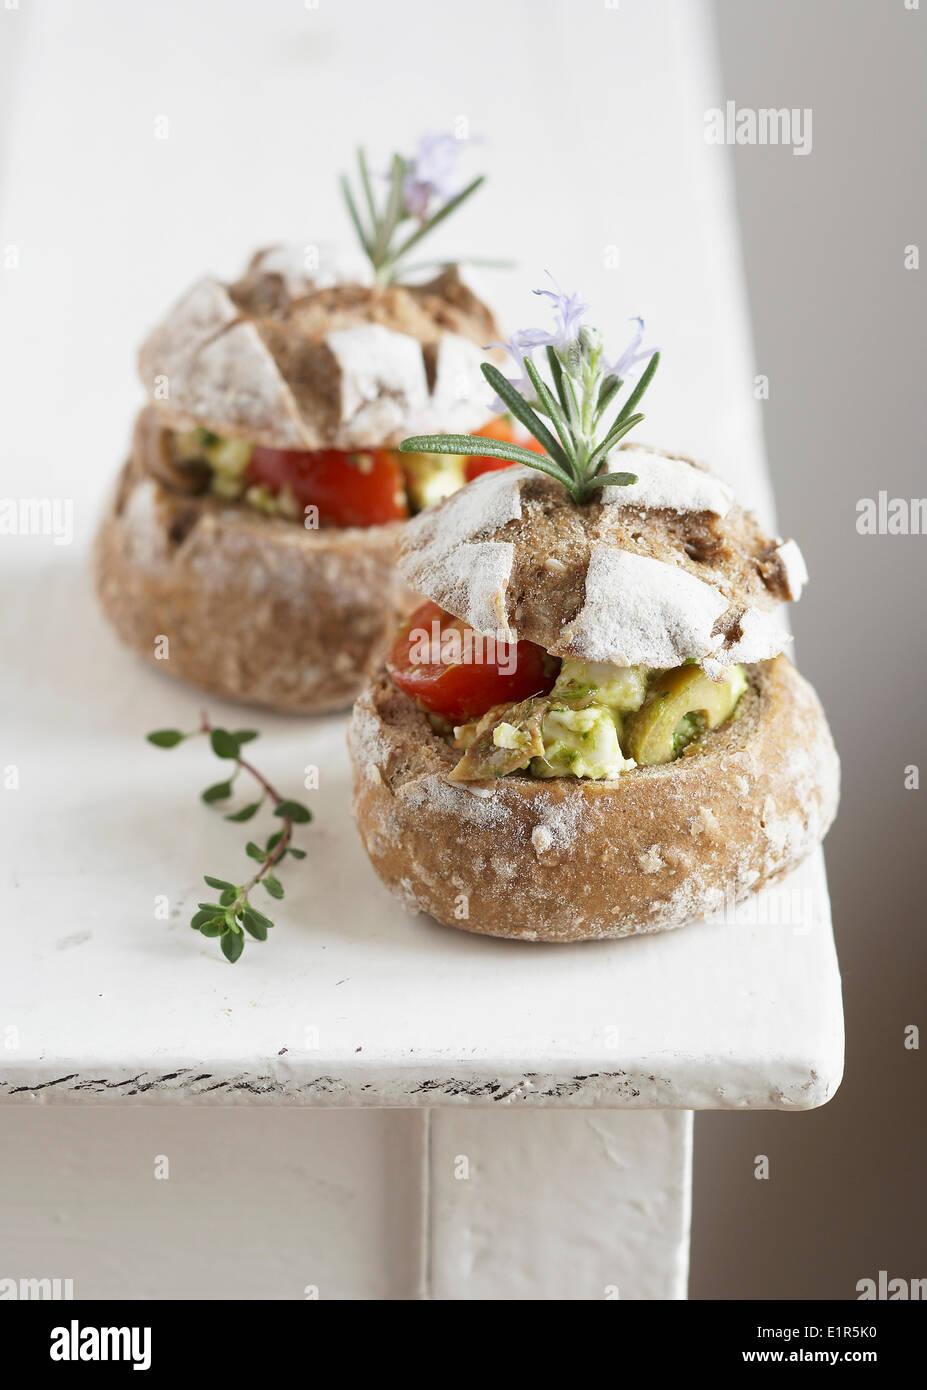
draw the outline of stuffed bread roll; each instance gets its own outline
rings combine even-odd
[[[377,874],[410,907],[464,930],[533,941],[582,941],[665,930],[717,910],[788,873],[822,840],[836,812],[840,767],[820,702],[787,657],[783,604],[798,597],[807,575],[796,543],[769,538],[721,480],[686,459],[621,443],[629,413],[618,423],[619,442],[596,453],[594,436],[571,430],[571,400],[588,391],[596,403],[618,372],[606,368],[592,333],[555,346],[551,392],[535,387],[523,412],[547,448],[552,469],[514,467],[484,477],[412,520],[401,539],[399,565],[403,578],[429,600],[401,626],[386,664],[356,703],[349,734],[359,833]],[[557,381],[558,369],[576,372],[575,385]],[[585,447],[589,471],[572,466]],[[637,398],[657,365],[651,356]]]

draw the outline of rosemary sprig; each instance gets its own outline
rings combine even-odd
[[[422,137],[417,154],[411,157],[393,154],[385,199],[378,204],[365,151],[361,148],[357,153],[359,182],[362,198],[356,195],[347,176],[342,174],[341,185],[350,218],[366,255],[370,259],[377,285],[389,285],[395,280],[405,256],[431,231],[440,224],[480,187],[485,176],[479,176],[457,192],[454,168],[458,151],[464,142],[451,135],[433,135]]]
[[[306,852],[291,845],[294,825],[307,823],[313,818],[309,809],[297,801],[281,797],[269,780],[248,760],[241,756],[241,747],[259,737],[257,731],[245,729],[232,731],[212,725],[204,710],[199,727],[189,732],[172,729],[161,729],[147,734],[147,742],[166,750],[198,736],[208,736],[212,750],[218,758],[234,763],[234,769],[229,777],[206,788],[200,798],[208,804],[224,801],[232,796],[235,781],[242,771],[254,779],[260,790],[259,798],[226,815],[225,820],[237,823],[249,821],[267,801],[283,825],[268,837],[263,847],[249,839],[244,851],[258,866],[248,880],[239,884],[211,875],[204,875],[204,882],[219,892],[218,902],[199,902],[189,925],[207,937],[219,937],[222,953],[230,963],[236,962],[244,951],[245,933],[262,942],[275,922],[251,904],[249,895],[259,883],[273,899],[283,899],[284,889],[274,871],[288,854],[300,860]]]
[[[639,480],[633,472],[608,471],[609,455],[645,415],[634,410],[650,384],[660,360],[660,353],[639,351],[643,328],[641,320],[633,341],[612,367],[606,363],[600,333],[579,321],[585,307],[577,297],[538,290],[554,300],[558,319],[555,333],[524,329],[503,345],[521,366],[525,377],[519,383],[508,380],[491,362],[480,365],[484,376],[495,391],[500,404],[533,436],[546,452],[545,457],[509,443],[470,435],[430,435],[407,438],[399,446],[402,451],[487,455],[540,470],[559,481],[578,505],[589,501],[603,486],[626,486]],[[605,420],[636,363],[644,357],[649,358],[640,378],[608,425]],[[533,358],[533,349],[544,346],[551,383],[545,380]]]

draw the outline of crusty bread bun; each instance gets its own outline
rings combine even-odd
[[[492,314],[451,267],[426,285],[382,287],[328,282],[302,270],[292,249],[272,248],[255,254],[243,279],[227,285],[208,275],[194,284],[143,344],[139,356],[140,377],[163,422],[179,430],[198,426],[265,446],[289,450],[389,448],[411,433],[459,432],[482,426],[490,418],[493,395],[480,371],[485,345],[499,336]]]
[[[138,366],[150,400],[137,422],[131,455],[101,524],[95,551],[96,582],[104,610],[122,638],[165,670],[229,697],[304,713],[344,707],[356,696],[396,621],[406,593],[393,567],[399,524],[307,530],[298,518],[268,517],[244,501],[225,501],[206,493],[208,470],[176,466],[173,431],[199,428],[254,444],[288,450],[389,448],[414,430],[459,431],[481,426],[492,416],[491,393],[479,369],[483,344],[499,335],[491,313],[451,268],[426,285],[373,288],[304,269],[303,252],[277,247],[256,253],[242,279],[228,285],[208,276],[193,286],[143,344]],[[168,660],[156,638],[168,637]]]
[[[542,781],[515,774],[491,783],[451,783],[446,776],[459,758],[410,699],[382,674],[356,703],[349,731],[355,786],[354,808],[361,838],[379,877],[411,909],[426,912],[445,924],[473,932],[532,941],[573,942],[661,931],[716,911],[788,873],[819,843],[836,814],[840,766],[816,693],[784,656],[748,668],[750,683],[733,720],[705,736],[687,754],[667,765],[634,769],[614,781],[589,781],[568,777]]]
[[[302,525],[209,495],[185,496],[171,492],[131,459],[124,468],[97,535],[94,558],[96,585],[103,609],[123,641],[167,671],[223,696],[295,712],[315,712],[344,707],[357,695],[372,662],[380,655],[402,611],[404,591],[393,562],[399,524],[366,528],[306,530]]]
[[[613,466],[638,474],[636,485],[604,488],[599,499],[578,507],[555,479],[523,467],[487,474],[412,520],[401,537],[398,563],[407,583],[484,635],[532,640],[554,655],[626,665],[670,667],[695,659],[711,673],[734,663],[761,661],[780,653],[791,638],[780,616],[783,600],[797,598],[807,574],[797,545],[766,537],[750,514],[738,507],[725,483],[691,461],[635,445],[613,454]]]

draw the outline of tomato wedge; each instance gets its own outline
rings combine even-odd
[[[408,516],[403,473],[396,453],[391,450],[345,452],[334,450],[311,452],[288,451],[255,446],[245,476],[248,485],[262,485],[276,495],[288,489],[301,512],[312,505],[318,508],[319,527],[367,527],[404,519]]]
[[[486,641],[464,622],[450,615],[434,603],[426,602],[415,610],[394,641],[386,666],[395,684],[427,710],[458,725],[479,717],[495,704],[515,703],[536,694],[546,694],[553,686],[561,662],[528,640],[510,644]]]
[[[544,454],[545,450],[536,440],[525,431],[516,436],[511,422],[507,416],[499,416],[474,433],[481,436],[519,445],[536,453]],[[466,481],[469,482],[485,473],[515,466],[507,460],[481,455],[471,455],[466,458],[464,468]]]

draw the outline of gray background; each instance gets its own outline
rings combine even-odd
[[[813,108],[813,151],[801,158],[771,147],[741,146],[732,150],[758,370],[771,380],[764,427],[782,533],[800,537],[814,584],[793,618],[800,661],[828,710],[843,763],[843,804],[826,849],[847,1016],[847,1070],[842,1089],[828,1107],[798,1118],[773,1112],[697,1116],[691,1298],[854,1298],[856,1281],[885,1269],[891,1278],[926,1275],[924,1052],[904,1048],[904,1026],[924,1023],[927,938],[923,870],[926,789],[904,790],[904,766],[917,763],[927,777],[925,730],[927,536],[858,536],[855,503],[882,490],[907,499],[925,495],[924,269],[904,270],[904,246],[927,247],[925,7],[911,12],[894,0],[714,0],[725,94],[740,106]],[[753,1157],[769,1156],[770,1180],[754,1179]]]

